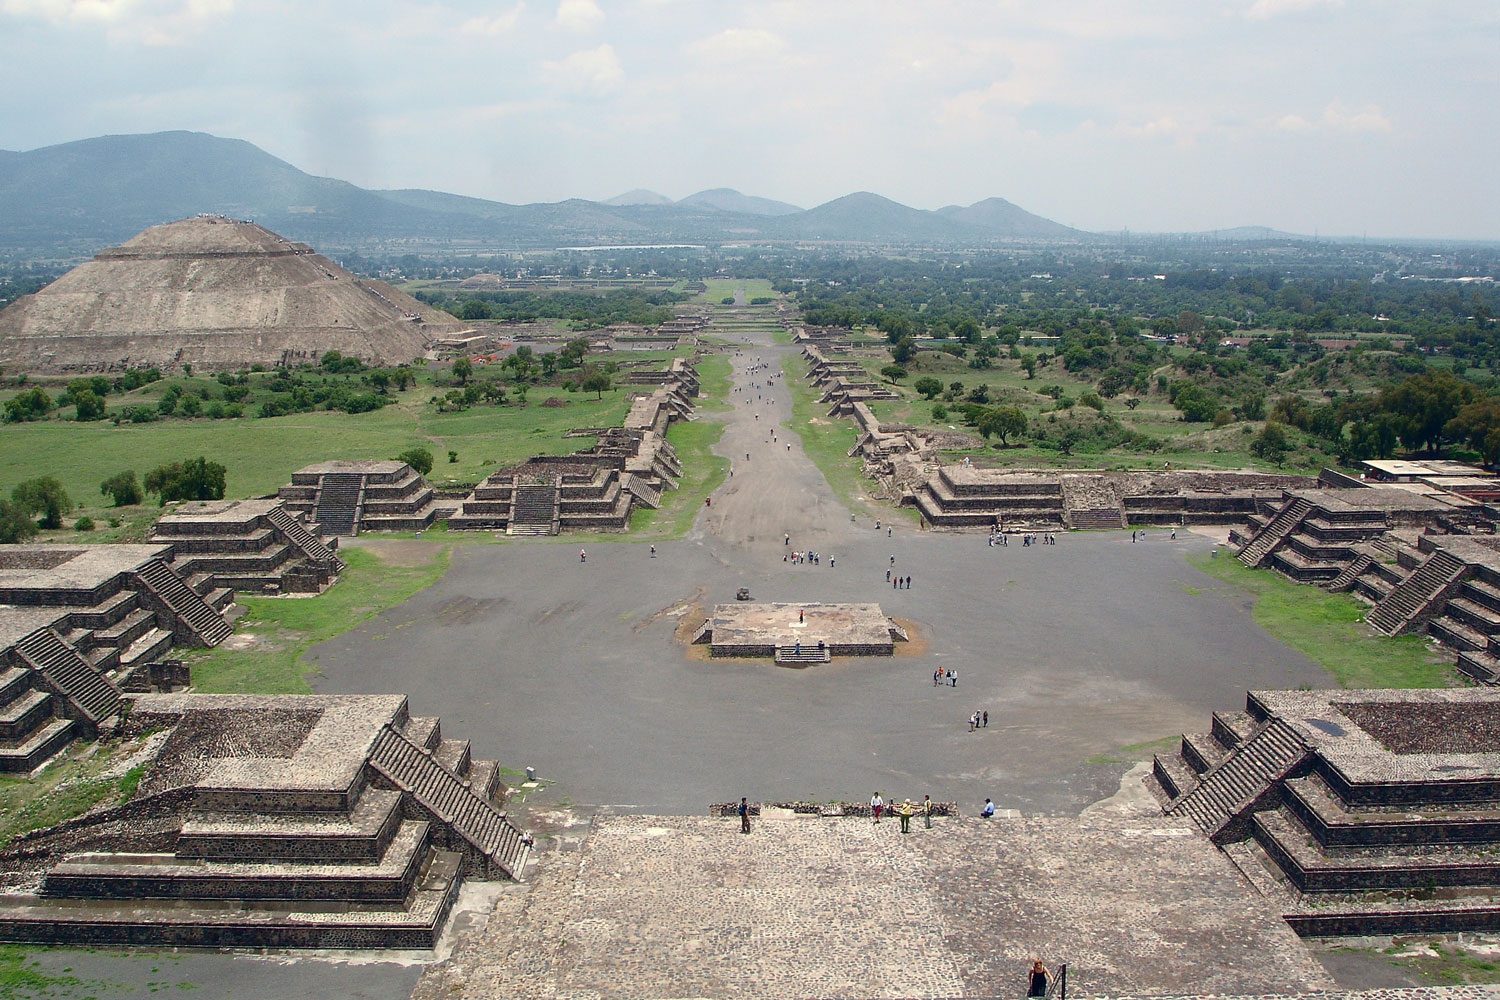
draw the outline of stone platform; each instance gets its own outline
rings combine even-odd
[[[827,655],[854,656],[893,656],[894,642],[908,639],[903,629],[886,616],[878,603],[738,603],[717,605],[693,638],[695,644],[708,643],[713,657],[777,657],[789,650],[808,652],[823,649]]]
[[[894,821],[810,818],[756,820],[751,835],[741,835],[738,818],[597,817],[580,851],[546,855],[527,896],[505,896],[483,930],[460,942],[451,960],[430,970],[413,995],[419,999],[468,997],[1020,997],[1023,973],[1033,956],[1069,965],[1069,995],[1295,993],[1332,986],[1330,979],[1279,918],[1190,825],[1146,817],[944,819],[903,836]]]

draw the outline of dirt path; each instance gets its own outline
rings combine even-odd
[[[822,557],[837,557],[840,549],[849,547],[856,531],[871,532],[874,526],[866,520],[860,525],[851,523],[849,510],[832,491],[822,473],[804,452],[799,438],[786,429],[793,410],[782,372],[789,378],[801,377],[801,359],[794,346],[774,344],[766,335],[751,335],[752,341],[731,357],[733,369],[730,399],[733,408],[715,452],[731,460],[732,474],[699,513],[688,537],[708,543],[726,562],[780,562],[786,550],[815,551]]]

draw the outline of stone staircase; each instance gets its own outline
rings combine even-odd
[[[54,695],[35,687],[36,675],[33,670],[13,666],[0,670],[0,773],[30,773],[68,744],[74,736],[75,725],[72,720],[53,714]]]
[[[161,560],[152,560],[137,570],[137,576],[156,597],[164,603],[204,646],[213,647],[232,635],[233,629],[217,611]]]
[[[518,481],[513,488],[511,512],[506,531],[507,535],[528,536],[556,535],[559,529],[560,488],[557,476],[547,480],[524,483]]]
[[[326,473],[321,476],[313,518],[323,528],[325,533],[335,535],[356,535],[358,530],[358,519],[363,490],[363,475],[356,473]]]
[[[87,720],[97,726],[118,711],[121,698],[121,691],[99,672],[74,648],[61,640],[51,628],[42,628],[22,639],[14,648],[23,661],[35,670]]]
[[[1360,553],[1333,579],[1323,585],[1324,589],[1334,592],[1344,592],[1350,590],[1358,578],[1369,569],[1374,561],[1371,556],[1365,553]]]
[[[1223,833],[1233,820],[1245,813],[1279,780],[1305,759],[1310,751],[1293,730],[1278,719],[1273,719],[1263,725],[1216,764],[1203,772],[1199,781],[1176,797],[1164,810],[1169,815],[1184,815],[1191,819],[1212,839]]]
[[[1393,588],[1366,616],[1366,621],[1377,630],[1388,635],[1396,635],[1411,628],[1434,603],[1442,598],[1467,570],[1466,563],[1438,548],[1402,582]]]
[[[1256,568],[1262,565],[1276,547],[1293,532],[1312,509],[1312,504],[1304,498],[1296,497],[1289,501],[1276,516],[1237,553],[1237,558],[1247,567]]]
[[[1067,526],[1074,530],[1111,530],[1125,527],[1123,508],[1090,508],[1069,511],[1067,515]]]
[[[411,794],[422,807],[453,828],[477,853],[512,879],[521,880],[529,851],[520,831],[478,791],[439,761],[435,752],[423,746],[392,726],[382,728],[371,752],[370,763],[374,769],[402,790]]]
[[[316,562],[332,564],[341,570],[345,565],[334,551],[282,507],[277,507],[268,512],[266,519],[309,559]]]
[[[1100,476],[1079,474],[1061,476],[1060,484],[1065,510],[1064,519],[1067,527],[1076,530],[1118,530],[1127,526],[1125,509],[1121,499],[1105,478]]]
[[[793,665],[798,666],[830,662],[831,658],[827,648],[814,645],[804,645],[800,647],[793,645],[777,645],[774,659],[777,664]]]

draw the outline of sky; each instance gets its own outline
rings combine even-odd
[[[1255,225],[1326,235],[1500,239],[1500,3],[1495,0],[658,0],[500,0],[496,2],[402,3],[368,0],[0,0],[0,149],[22,150],[104,134],[186,129],[247,140],[304,170],[374,188],[423,187],[513,203],[608,197],[639,187],[676,197],[723,186],[808,207],[863,189],[927,210],[997,196],[1064,224],[1091,230],[1188,231]]]

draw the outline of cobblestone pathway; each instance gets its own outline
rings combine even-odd
[[[938,997],[1019,996],[1022,973],[1033,956],[1070,963],[1069,990],[1077,995],[1297,992],[1331,987],[1331,981],[1289,930],[1191,830],[1161,820],[1138,818],[951,820],[902,836],[895,821],[809,819],[761,820],[747,838],[733,819],[639,816],[597,818],[581,852],[546,855],[527,895],[504,898],[483,932],[459,944],[452,960],[429,970],[413,996],[435,998]]]

